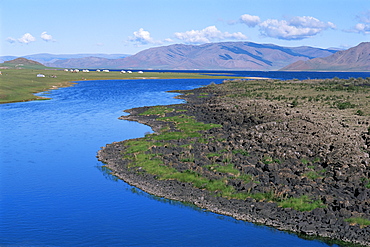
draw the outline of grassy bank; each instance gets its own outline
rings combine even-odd
[[[124,153],[124,158],[130,160],[129,168],[154,175],[160,180],[177,180],[181,182],[190,183],[197,188],[207,190],[215,195],[232,199],[240,199],[253,198],[257,200],[276,202],[280,206],[285,208],[289,207],[301,211],[310,211],[316,208],[325,207],[319,200],[314,200],[307,195],[304,195],[298,198],[289,198],[277,195],[272,190],[265,193],[256,193],[249,191],[239,192],[231,185],[230,181],[234,180],[241,184],[246,185],[250,183],[260,183],[250,174],[242,174],[231,161],[233,156],[240,154],[246,156],[250,155],[243,149],[226,150],[222,150],[217,153],[202,153],[211,160],[223,157],[221,162],[214,162],[209,165],[195,169],[186,169],[182,171],[175,168],[174,164],[166,164],[162,158],[163,154],[158,150],[162,147],[178,149],[182,150],[181,156],[179,161],[184,164],[193,164],[197,158],[193,155],[192,146],[196,142],[201,143],[214,142],[214,139],[206,135],[204,131],[223,128],[221,124],[207,124],[196,121],[193,117],[183,114],[184,110],[176,110],[172,108],[163,106],[156,106],[140,114],[143,116],[155,115],[164,117],[158,117],[157,120],[171,124],[167,126],[165,124],[159,132],[154,134],[149,134],[142,138],[131,140],[125,142],[126,149]],[[175,143],[180,140],[186,139],[189,143],[178,147]],[[216,173],[221,175],[210,178],[204,175],[208,173]],[[162,116],[171,112],[174,116],[170,117]],[[186,165],[181,165],[182,170]]]
[[[76,73],[66,72],[62,70],[48,69],[42,69],[31,67],[27,69],[9,69],[1,70],[3,75],[0,75],[0,103],[5,103],[45,99],[34,95],[34,93],[40,92],[61,87],[72,86],[74,81],[88,80],[133,79],[161,79],[184,78],[216,78],[211,76],[194,73],[170,73],[148,72],[141,74],[136,72],[123,74],[119,72],[99,72],[93,71],[86,73],[82,72]],[[37,77],[37,74],[42,74],[46,77]]]
[[[293,198],[277,192],[272,187],[270,191],[261,193],[251,190],[239,191],[230,184],[236,184],[240,187],[248,187],[251,183],[259,184],[257,177],[250,174],[242,174],[238,168],[237,157],[245,159],[250,155],[247,150],[227,147],[217,151],[209,151],[208,148],[202,147],[202,155],[196,157],[194,145],[205,143],[223,143],[226,139],[216,138],[217,133],[223,133],[221,124],[206,124],[198,122],[183,109],[176,109],[164,106],[155,106],[139,114],[139,116],[152,116],[163,123],[162,129],[155,134],[145,136],[144,138],[125,141],[127,147],[124,157],[130,161],[129,167],[155,175],[164,180],[168,179],[192,183],[196,188],[204,189],[223,197],[244,200],[249,197],[259,200],[275,201],[280,207],[290,207],[300,211],[307,211],[324,206],[321,201],[313,199],[309,194]],[[360,133],[367,124],[369,113],[370,96],[369,79],[357,79],[343,80],[335,78],[334,79],[322,80],[291,81],[267,80],[252,81],[238,80],[227,81],[219,85],[210,85],[204,89],[216,90],[225,103],[230,103],[237,112],[244,107],[237,102],[254,100],[274,103],[289,111],[298,112],[315,112],[313,116],[319,115],[320,121],[340,121],[346,128],[353,127]],[[318,157],[310,159],[302,158],[295,161],[307,166],[299,177],[304,177],[312,181],[325,178],[326,169],[317,168],[311,164],[321,163]],[[165,165],[161,146],[179,151],[180,170],[176,170],[171,162]],[[268,165],[277,165],[290,161],[282,157],[272,157],[269,153],[261,154],[259,164]],[[188,94],[198,99],[210,97],[209,93],[203,92],[195,95],[193,91]],[[211,162],[203,161],[204,165],[193,165],[203,157],[207,157]],[[276,113],[275,121],[282,122],[281,116]],[[206,134],[211,128],[216,128],[211,136]],[[209,173],[221,174],[210,178]],[[294,117],[290,122],[297,122]],[[188,169],[183,168],[192,163]],[[356,120],[353,116],[362,117]]]

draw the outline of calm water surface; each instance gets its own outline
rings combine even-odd
[[[51,91],[48,96],[53,100],[6,104],[0,106],[0,246],[328,246],[322,242],[303,240],[294,235],[255,225],[201,210],[172,201],[153,197],[120,181],[114,181],[100,169],[102,164],[96,160],[96,154],[100,147],[112,142],[143,136],[145,132],[151,131],[149,127],[133,122],[117,120],[123,114],[122,110],[138,106],[179,103],[167,90],[180,89],[189,89],[221,80],[178,80],[133,80],[83,81],[73,87]]]

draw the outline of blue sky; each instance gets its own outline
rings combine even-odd
[[[289,47],[303,46],[349,48],[365,41],[370,41],[370,0],[180,0],[17,0],[0,0],[0,55],[9,55],[20,56],[41,53],[64,54],[91,53],[124,54],[133,54],[148,48],[173,44],[198,44],[229,41],[249,41],[259,43],[271,43]]]

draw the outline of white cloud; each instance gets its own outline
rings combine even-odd
[[[15,43],[17,40],[15,38],[9,37],[5,40],[10,43]]]
[[[31,33],[27,33],[25,34],[20,38],[17,40],[21,43],[27,44],[31,42],[33,42],[37,39],[30,34]]]
[[[300,27],[305,28],[303,27],[312,28],[324,29],[331,28],[336,28],[336,27],[333,23],[329,22],[326,23],[319,20],[313,17],[307,16],[299,17],[298,15],[297,17],[293,17],[289,22],[289,24],[293,26]]]
[[[368,10],[364,12],[357,16],[357,17],[361,23],[370,24],[370,10]]]
[[[290,21],[284,20],[269,19],[259,24],[261,34],[269,37],[288,40],[298,40],[308,38],[318,34],[323,31],[329,28],[335,29],[335,25],[330,22],[323,22],[313,17],[307,16],[301,17],[295,17],[289,20]]]
[[[151,36],[149,31],[146,31],[142,28],[138,29],[140,30],[134,32],[134,37],[129,37],[129,41],[136,43],[138,45],[154,44],[158,44],[162,42],[156,41],[151,37]]]
[[[163,41],[169,43],[174,42],[174,40],[170,38],[167,38]]]
[[[353,30],[355,32],[365,34],[370,34],[370,24],[359,23],[357,24],[356,24]]]
[[[349,30],[344,30],[348,32],[360,33],[365,34],[365,35],[370,34],[370,10],[367,11],[360,14],[362,15],[357,16],[359,23],[356,24],[353,28]]]
[[[176,38],[185,41],[186,43],[199,44],[204,43],[208,43],[212,41],[219,41],[227,39],[238,40],[246,40],[247,38],[245,35],[240,32],[234,33],[222,32],[218,30],[215,26],[210,26],[200,30],[194,30],[183,32],[177,32],[174,34]]]
[[[254,16],[247,14],[245,14],[240,17],[240,22],[244,24],[245,24],[250,27],[254,27],[260,23],[261,22],[260,17],[256,16]]]
[[[47,32],[43,32],[40,37],[45,41],[50,42],[48,41],[53,41],[53,39],[51,35],[47,34]]]

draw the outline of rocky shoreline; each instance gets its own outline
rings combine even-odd
[[[226,97],[231,92],[216,86],[211,86],[183,92],[181,96],[187,103],[167,106],[170,111],[159,114],[142,114],[153,107],[145,107],[126,110],[131,114],[120,118],[141,123],[151,126],[155,132],[160,133],[165,126],[175,132],[172,125],[157,119],[164,116],[171,117],[186,114],[203,123],[221,124],[222,128],[212,128],[202,132],[202,140],[193,137],[166,141],[164,145],[150,147],[150,153],[160,155],[163,163],[181,172],[188,171],[196,172],[212,180],[221,179],[239,193],[272,194],[273,199],[259,199],[251,197],[236,199],[231,197],[217,196],[211,191],[194,187],[192,183],[179,181],[174,179],[158,179],[157,175],[148,173],[140,167],[130,167],[131,160],[122,156],[127,150],[126,141],[109,144],[98,152],[98,159],[106,164],[114,176],[153,195],[190,203],[213,212],[233,217],[237,219],[271,226],[277,229],[364,245],[370,246],[370,225],[361,225],[347,220],[353,218],[370,219],[370,161],[369,157],[370,145],[370,136],[367,130],[369,118],[360,116],[344,117],[342,112],[329,108],[319,109],[313,104],[297,108],[285,103],[259,99],[234,98]],[[308,196],[323,203],[312,210],[297,210],[279,205],[280,199]],[[214,165],[225,164],[233,164],[238,173],[237,175],[217,170]],[[240,180],[240,174],[248,175],[251,180]]]

